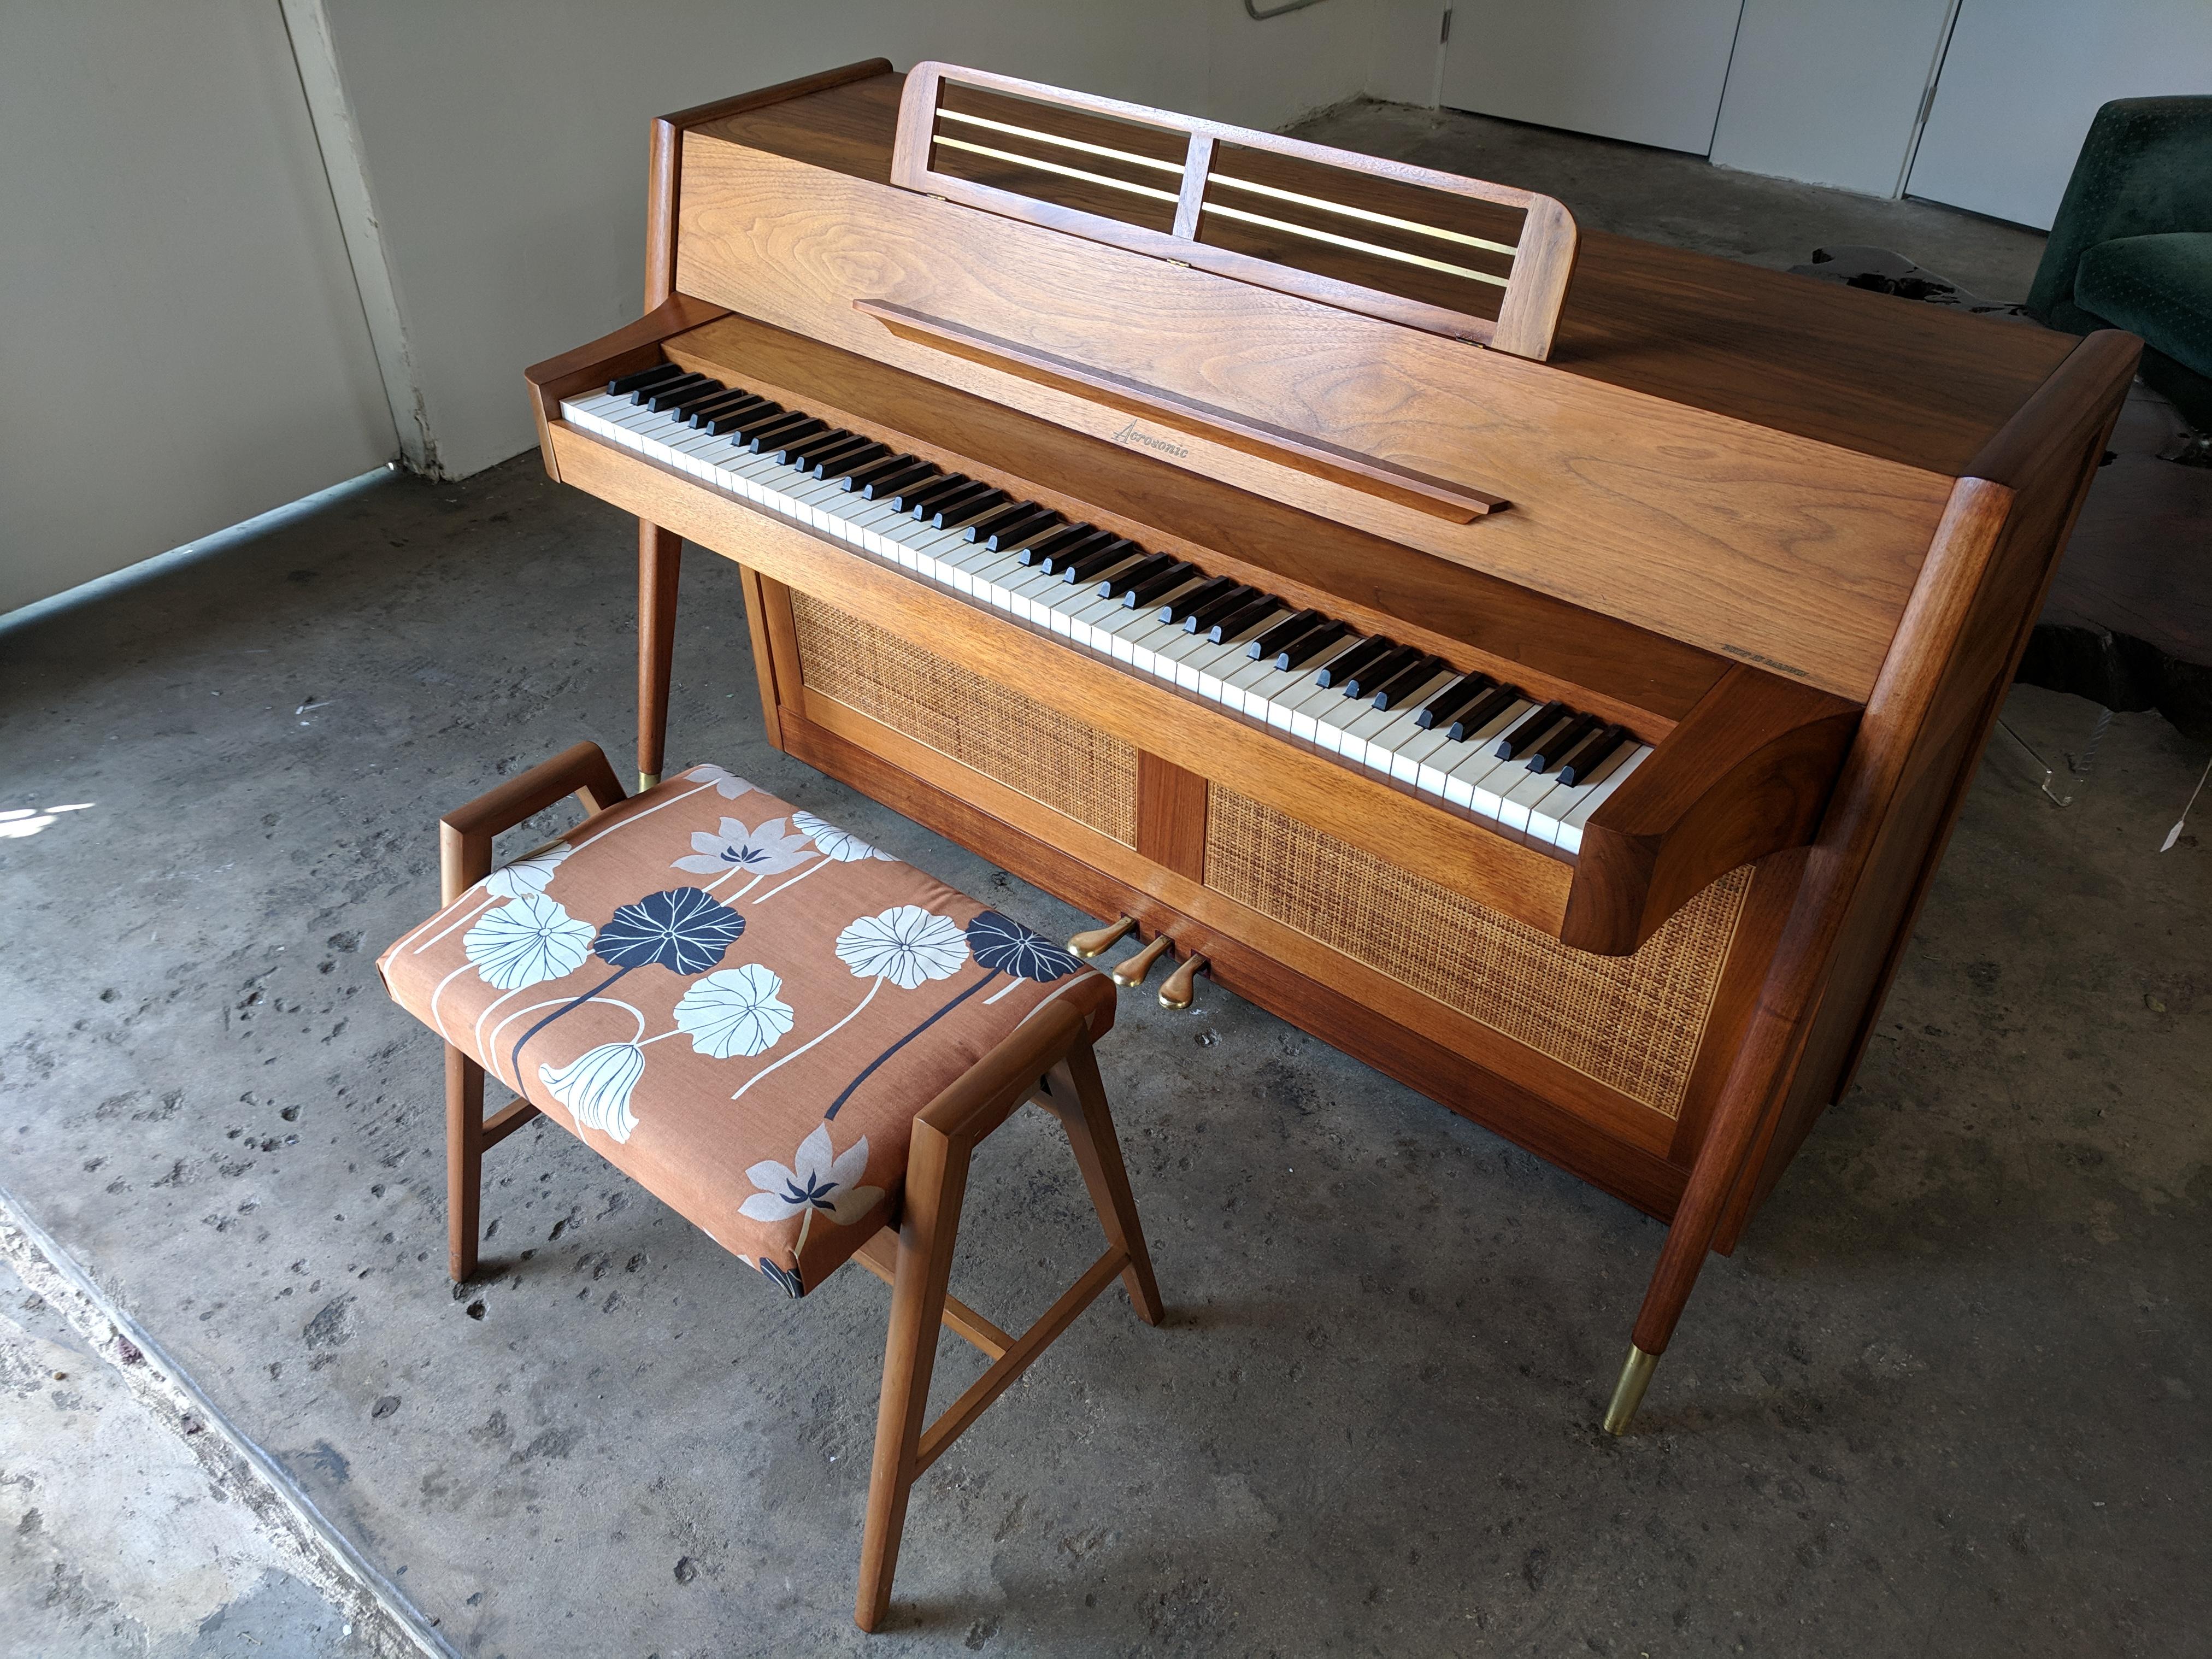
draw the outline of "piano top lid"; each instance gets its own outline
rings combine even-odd
[[[1960,475],[2079,342],[2074,337],[2013,321],[1969,316],[1619,235],[1584,230],[1547,367],[1917,468]],[[890,185],[904,75],[887,72],[701,124],[693,131]]]

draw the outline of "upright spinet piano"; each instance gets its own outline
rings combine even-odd
[[[739,566],[768,733],[781,747],[1109,922],[1120,917],[1244,996],[1670,1224],[1607,1424],[1626,1428],[1709,1249],[1729,1251],[1823,1107],[1846,1089],[2135,365],[2133,336],[2072,338],[1579,230],[1550,198],[975,71],[873,60],[663,118],[653,130],[646,315],[529,373],[548,470],[640,519],[641,774],[661,770],[678,556],[685,539]]]

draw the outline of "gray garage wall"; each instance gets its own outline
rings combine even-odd
[[[641,301],[647,136],[653,115],[867,56],[889,56],[898,67],[939,58],[1267,128],[1363,90],[1382,43],[1401,42],[1413,56],[1395,81],[1426,88],[1439,7],[1431,0],[1334,0],[1258,24],[1237,0],[641,0],[617,6],[577,0],[287,0],[322,8],[365,173],[438,471],[459,477],[520,453],[535,441],[519,373],[525,364],[582,343],[636,316]]]
[[[394,430],[280,13],[264,1],[11,0],[0,12],[0,613],[40,599],[362,472],[396,453]]]

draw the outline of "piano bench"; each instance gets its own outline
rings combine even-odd
[[[697,766],[628,799],[597,746],[582,744],[441,819],[444,908],[387,949],[377,964],[393,1000],[437,1032],[446,1047],[451,1275],[458,1283],[477,1269],[483,1153],[539,1114],[562,1125],[793,1297],[854,1258],[893,1286],[855,1618],[872,1631],[885,1614],[912,1483],[1115,1278],[1121,1277],[1140,1317],[1158,1324],[1161,1304],[1091,1046],[1114,1017],[1112,983],[1060,946],[854,836],[713,766]],[[1025,1334],[1012,1337],[947,1293],[969,1164],[977,1144],[1027,1101],[1062,1123],[1107,1238],[1106,1251]],[[933,1425],[924,1421],[940,1322],[986,1353],[990,1367]],[[493,870],[492,837],[574,793],[588,816],[561,839]],[[483,1113],[487,1069],[520,1096],[487,1121]]]

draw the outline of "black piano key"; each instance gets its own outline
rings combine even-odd
[[[708,423],[715,419],[764,408],[766,400],[740,389],[733,389],[724,393],[720,397],[690,408],[686,416],[689,424],[704,430],[712,430]]]
[[[1448,667],[1439,658],[1425,654],[1387,681],[1376,684],[1372,700],[1375,708],[1385,709],[1401,705],[1419,692]]]
[[[958,484],[957,488],[939,493],[926,507],[913,514],[916,518],[927,518],[940,510],[957,510],[961,503],[981,496],[991,489],[991,486],[982,481],[969,478]]]
[[[1516,703],[1523,701],[1522,694],[1515,687],[1501,684],[1482,694],[1455,716],[1447,733],[1448,739],[1455,742],[1468,741]]]
[[[913,514],[915,508],[951,495],[967,488],[973,482],[967,475],[941,475],[899,489],[890,495],[889,504],[895,512]]]
[[[1196,608],[1237,589],[1241,585],[1230,576],[1216,576],[1200,582],[1177,595],[1160,610],[1159,620],[1174,625],[1187,622]]]
[[[985,539],[988,550],[1011,552],[1030,545],[1038,544],[1059,533],[1066,526],[1061,515],[1049,509],[1042,509],[1003,530],[993,532]]]
[[[607,396],[627,396],[643,387],[649,386],[681,375],[686,372],[679,365],[671,362],[662,362],[610,380],[606,388]]]
[[[1560,784],[1571,787],[1585,781],[1629,739],[1626,729],[1618,725],[1607,725],[1589,734],[1561,760],[1558,777]]]
[[[674,401],[665,405],[665,410],[680,422],[689,424],[695,411],[702,407],[721,401],[728,396],[728,388],[720,382],[709,380],[704,387],[678,397]]]
[[[1344,695],[1353,697],[1371,696],[1376,689],[1417,661],[1422,654],[1417,647],[1395,646],[1381,656],[1343,675]]]
[[[1109,578],[1101,581],[1097,590],[1097,597],[1121,596],[1126,603],[1134,584],[1178,563],[1172,554],[1154,552],[1115,572]]]
[[[799,411],[778,410],[772,413],[765,412],[738,425],[732,434],[732,445],[741,450],[750,449],[762,437],[777,437],[810,418]]]
[[[1357,673],[1387,653],[1401,648],[1386,638],[1377,635],[1362,640],[1333,659],[1316,673],[1315,684],[1320,687],[1341,686],[1348,676]]]
[[[1143,553],[1139,544],[1125,538],[1109,537],[1108,540],[1062,556],[1057,565],[1064,582],[1079,585],[1105,578],[1121,565]]]
[[[909,453],[902,453],[875,463],[847,478],[844,486],[848,490],[865,490],[876,483],[892,478],[907,469],[921,464],[916,457]]]
[[[1519,758],[1554,725],[1569,712],[1564,703],[1555,700],[1547,702],[1531,712],[1500,737],[1494,751],[1498,758],[1506,760]]]
[[[871,441],[858,448],[848,450],[833,457],[825,457],[817,460],[811,471],[816,478],[843,479],[866,470],[889,457],[890,453],[888,446],[878,441]]]
[[[1215,643],[1225,643],[1237,638],[1281,609],[1280,602],[1270,595],[1255,592],[1255,596],[1212,624],[1207,634],[1209,641]]]
[[[790,457],[791,463],[803,471],[810,472],[817,465],[867,448],[874,441],[863,434],[837,429],[798,443]]]
[[[765,399],[754,398],[744,404],[736,404],[725,410],[715,410],[699,418],[696,422],[708,435],[721,435],[734,432],[748,423],[756,422],[785,413],[781,405]]]
[[[1186,631],[1193,633],[1207,633],[1224,617],[1251,603],[1260,596],[1257,590],[1243,584],[1237,584],[1231,590],[1193,608],[1184,624]]]
[[[1111,535],[1086,522],[1081,522],[1039,538],[1020,551],[1018,557],[1021,563],[1042,566],[1043,561],[1066,553],[1081,543],[1095,543],[1097,537]]]
[[[1063,582],[1086,580],[1086,575],[1101,577],[1126,562],[1138,550],[1136,544],[1109,530],[1101,530],[1093,535],[1062,547],[1036,562],[1044,574],[1059,574]]]
[[[943,529],[957,526],[970,520],[992,512],[1008,500],[1004,491],[986,484],[975,489],[963,492],[956,497],[936,503],[934,510],[924,515],[933,528]]]
[[[653,412],[668,412],[696,393],[702,391],[720,392],[721,385],[702,375],[690,375],[680,380],[647,388],[633,395],[633,402]]]
[[[1544,738],[1528,751],[1528,769],[1540,773],[1556,764],[1601,724],[1597,716],[1587,714],[1575,714],[1563,726]]]
[[[987,541],[1000,530],[1011,528],[1022,524],[1042,511],[1034,501],[1016,501],[969,526],[963,532],[963,539],[969,542]]]
[[[1060,573],[1066,580],[1066,572],[1093,554],[1117,545],[1122,539],[1109,530],[1091,528],[1085,534],[1075,538],[1055,538],[1048,542],[1040,542],[1022,562],[1033,566],[1044,574]]]
[[[933,465],[917,459],[904,467],[897,468],[870,481],[859,490],[865,500],[895,501],[899,492],[942,476]]]
[[[1126,607],[1142,609],[1165,597],[1177,588],[1201,574],[1194,565],[1170,558],[1169,564],[1141,580],[1128,580],[1121,601]]]
[[[804,464],[805,458],[811,451],[842,446],[856,437],[846,428],[826,428],[816,433],[795,432],[783,435],[775,445],[764,445],[763,452],[779,463],[797,466]]]
[[[982,496],[967,498],[951,507],[941,506],[931,520],[932,527],[939,529],[953,529],[990,516],[1008,499],[1003,491],[994,489]]]
[[[1487,675],[1475,672],[1465,676],[1443,689],[1416,716],[1416,726],[1423,729],[1433,728],[1439,721],[1447,721],[1475,697],[1494,686],[1497,683]]]
[[[793,423],[760,432],[753,439],[750,447],[756,453],[781,457],[792,453],[798,441],[830,430],[827,422],[817,418],[802,416]]]
[[[1247,654],[1254,660],[1274,657],[1304,635],[1322,626],[1326,620],[1321,612],[1308,609],[1299,611],[1270,629],[1252,642]]]
[[[982,541],[988,550],[1012,552],[1027,544],[1041,541],[1062,527],[1066,522],[1060,514],[1049,509],[1041,508],[999,529],[992,530],[975,538]]]
[[[1278,671],[1299,672],[1320,663],[1352,635],[1349,625],[1340,621],[1327,621],[1305,633],[1278,652],[1273,661]]]

